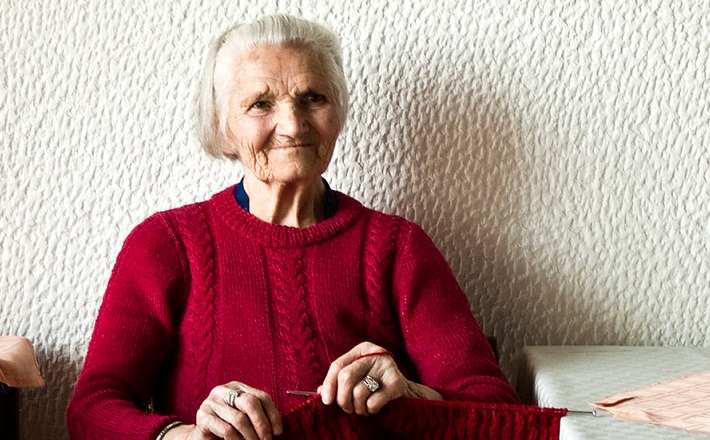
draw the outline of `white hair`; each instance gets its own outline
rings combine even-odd
[[[314,53],[319,60],[330,83],[340,118],[341,129],[344,124],[348,110],[349,98],[343,67],[342,52],[338,36],[323,26],[307,20],[286,15],[273,15],[264,17],[251,23],[237,25],[226,31],[214,41],[208,53],[197,99],[197,134],[206,152],[215,157],[227,156],[233,159],[233,155],[224,153],[224,143],[227,139],[226,128],[230,97],[233,91],[236,63],[240,55],[255,48],[268,45],[281,46],[297,45]]]

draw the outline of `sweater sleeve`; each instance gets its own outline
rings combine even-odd
[[[67,410],[68,429],[72,439],[154,439],[164,426],[178,418],[147,413],[152,390],[158,376],[176,347],[176,321],[188,277],[184,253],[175,234],[162,214],[156,214],[135,228],[126,239],[115,264],[97,318],[84,365]]]
[[[444,257],[423,230],[415,224],[406,221],[400,233],[393,275],[393,293],[408,354],[416,366],[422,383],[438,391],[447,399],[461,399],[495,403],[518,403],[518,398],[499,367],[487,340],[471,313],[469,304]]]

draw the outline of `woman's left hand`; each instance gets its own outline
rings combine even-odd
[[[388,351],[370,342],[364,342],[359,344],[332,363],[322,385],[318,389],[324,404],[329,405],[335,402],[347,413],[354,412],[361,415],[375,414],[390,401],[403,397],[412,397],[436,400],[441,400],[442,396],[434,390],[423,385],[409,381],[402,374]],[[370,391],[365,382],[366,375],[375,380],[380,386],[374,391]]]

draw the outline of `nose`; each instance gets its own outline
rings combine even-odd
[[[306,116],[296,105],[290,104],[284,104],[279,107],[277,114],[276,129],[278,134],[292,137],[295,135],[301,134],[307,127],[307,120]]]

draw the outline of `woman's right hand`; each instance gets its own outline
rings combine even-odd
[[[270,440],[275,435],[280,435],[283,429],[281,418],[270,396],[265,392],[248,386],[242,383],[234,381],[214,388],[203,402],[197,412],[195,425],[182,425],[168,431],[164,439],[202,440],[219,438],[227,440]]]

